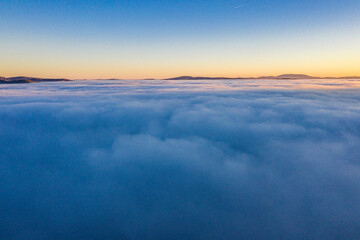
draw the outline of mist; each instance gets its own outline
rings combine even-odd
[[[360,103],[359,80],[332,81],[302,80],[284,81],[125,81],[83,81],[0,86],[0,239],[328,239],[358,239],[360,235]]]

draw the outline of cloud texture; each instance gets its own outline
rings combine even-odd
[[[358,239],[360,235],[360,94],[357,88],[294,90],[292,86],[263,90],[261,83],[254,81],[243,87],[236,81],[153,82],[127,81],[78,82],[70,83],[46,83],[0,87],[0,239],[7,239]],[[283,81],[280,85],[293,83]]]

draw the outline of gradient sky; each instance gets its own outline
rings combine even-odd
[[[360,75],[360,0],[294,0],[290,1],[240,0],[181,0],[175,1],[155,0],[151,1],[141,0],[91,0],[63,0],[36,0],[1,0],[0,5],[0,76],[8,77],[22,75],[42,77],[91,78],[157,78],[190,75],[224,76],[228,77],[245,76],[276,75],[286,73],[301,73],[320,76],[343,76]]]

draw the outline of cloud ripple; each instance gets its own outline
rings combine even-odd
[[[191,82],[147,82],[146,86],[138,82],[104,82],[46,83],[1,87],[0,103],[0,239],[356,239],[360,237],[360,93],[356,88],[302,90],[254,87],[250,89],[240,89],[237,82],[195,82],[191,88]]]

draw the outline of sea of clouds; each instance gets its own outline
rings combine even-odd
[[[0,85],[0,239],[280,239],[360,239],[360,89],[352,86],[360,81],[325,81],[314,83],[314,80],[280,81],[233,81],[86,81],[8,85]]]

